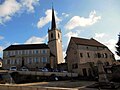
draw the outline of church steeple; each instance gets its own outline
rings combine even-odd
[[[53,5],[52,7],[52,17],[51,30],[52,30],[56,29],[56,25],[54,12]]]
[[[51,65],[55,68],[57,68],[57,64],[58,64],[62,63],[63,59],[62,43],[62,35],[61,30],[57,29],[55,19],[55,14],[54,9],[52,4],[52,13],[51,17],[52,17],[51,25],[51,29],[48,29],[48,45],[50,49],[51,54],[55,56],[52,56],[50,63],[51,61],[53,65]]]

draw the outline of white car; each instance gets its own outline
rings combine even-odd
[[[23,67],[19,70],[24,71],[30,71],[25,67]]]
[[[9,70],[12,71],[17,71],[17,67],[15,66],[11,66]]]

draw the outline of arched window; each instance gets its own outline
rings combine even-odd
[[[96,53],[98,54],[98,58],[101,58],[101,54],[100,53]]]
[[[53,33],[51,33],[51,38],[53,38]]]
[[[107,58],[107,53],[103,54],[105,55],[105,58]]]
[[[59,32],[58,34],[58,38],[60,38]]]

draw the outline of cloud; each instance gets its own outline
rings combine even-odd
[[[4,54],[3,53],[3,51],[4,47],[0,46],[0,55]]]
[[[68,17],[69,17],[69,14],[65,13],[62,13],[63,16]]]
[[[0,40],[4,39],[4,37],[2,36],[0,36]]]
[[[4,24],[6,22],[10,21],[14,15],[19,13],[20,11],[24,10],[25,12],[25,10],[29,12],[34,12],[34,5],[36,5],[37,4],[39,0],[19,0],[19,2],[16,0],[6,0],[1,4],[0,5],[0,24]]]
[[[105,35],[105,33],[95,33],[95,38],[103,38]]]
[[[2,52],[3,48],[4,47],[0,46],[0,52]]]
[[[45,14],[46,16],[45,17],[41,17],[38,22],[37,25],[38,28],[41,28],[47,24],[52,20],[52,9],[47,9],[49,10],[46,10]],[[57,12],[55,10],[55,18],[57,23],[58,23],[62,20],[61,19],[57,17]]]
[[[110,39],[109,36],[111,36],[105,33],[95,33],[95,37],[94,38],[102,43],[108,47],[112,52],[115,56],[116,59],[120,59],[119,58],[115,52],[116,50],[115,46],[116,46],[117,41],[114,39]],[[105,38],[106,38],[106,39],[105,40]],[[108,39],[109,39],[109,40],[108,41]]]
[[[65,34],[64,36],[67,37],[67,46],[69,42],[71,37],[79,37],[80,31],[82,30],[77,30],[73,32],[71,31]]]
[[[29,12],[34,12],[34,5],[35,5],[39,4],[39,0],[21,0],[21,5]]]
[[[96,13],[96,11],[92,11],[89,15],[89,17],[88,18],[77,16],[72,17],[65,26],[65,28],[69,30],[73,29],[77,27],[83,27],[93,25],[94,23],[99,22],[97,21],[101,19],[101,16],[97,16]]]
[[[36,44],[39,43],[37,44],[41,43],[45,43],[45,39],[46,40],[48,36],[47,35],[41,38],[42,37],[39,37],[33,36],[26,41],[25,44]]]
[[[116,45],[116,40],[112,39],[109,40],[103,43],[114,53],[112,54],[114,54],[116,59],[120,59],[120,57],[115,53],[116,49],[115,47]]]
[[[16,0],[5,0],[1,6],[0,4],[0,24],[2,24],[7,21],[11,20],[11,16],[12,16],[17,12],[20,10],[21,6]]]

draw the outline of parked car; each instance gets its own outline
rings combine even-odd
[[[23,68],[22,66],[20,70],[23,71],[29,71],[28,68],[23,66]]]
[[[17,67],[15,66],[11,66],[9,70],[12,71],[17,71]]]
[[[39,71],[44,72],[48,72],[48,69],[46,68],[38,68]]]

